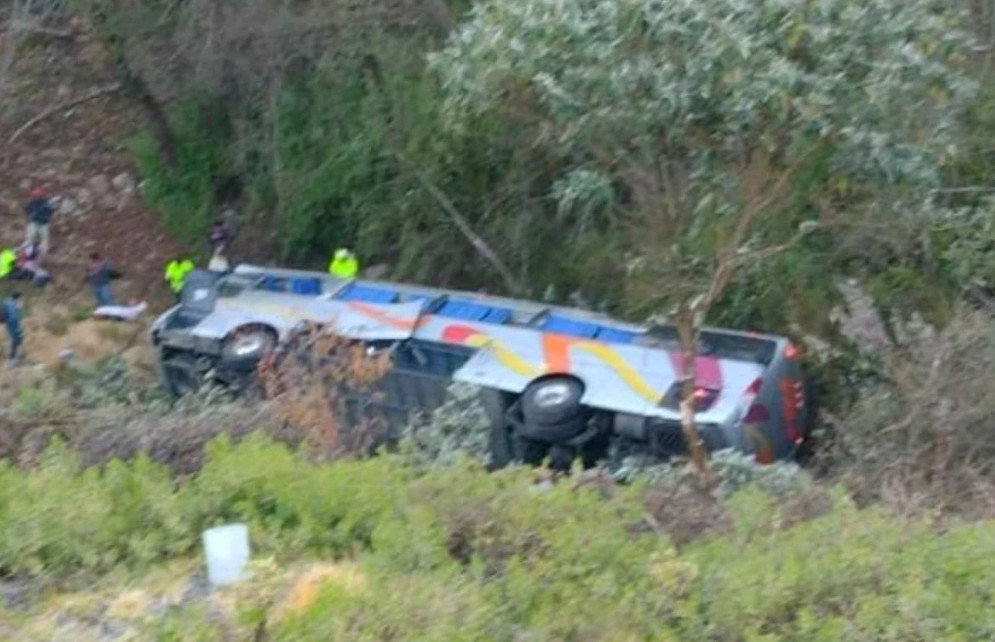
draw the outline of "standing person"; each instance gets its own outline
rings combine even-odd
[[[14,292],[4,298],[0,307],[0,313],[2,315],[10,341],[9,361],[15,365],[21,361],[21,348],[24,337],[21,322],[20,293]]]
[[[44,189],[39,186],[29,190],[29,201],[22,207],[28,218],[26,237],[26,245],[33,245],[37,239],[42,257],[47,255],[49,250],[49,226],[55,210]]]
[[[233,231],[230,225],[222,219],[215,219],[212,224],[208,237],[209,244],[212,251],[212,255],[207,268],[212,271],[224,273],[230,271],[230,266],[228,258],[228,249],[233,236]]]
[[[116,305],[110,289],[111,280],[120,276],[120,274],[109,260],[105,259],[97,252],[90,253],[85,279],[89,284],[96,300],[98,307]]]
[[[190,259],[182,259],[177,257],[172,259],[166,266],[164,277],[175,296],[178,301],[180,299],[186,275],[196,267]]]
[[[339,248],[335,252],[332,260],[329,265],[329,273],[334,277],[338,279],[349,279],[353,278],[357,275],[359,268],[358,258],[349,250],[344,248]]]
[[[214,220],[209,231],[208,240],[213,255],[219,255],[226,256],[234,234],[232,226],[223,219],[218,218]]]

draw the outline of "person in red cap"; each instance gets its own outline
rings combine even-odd
[[[43,187],[38,186],[31,189],[29,193],[29,200],[23,208],[28,217],[28,223],[26,237],[26,245],[31,246],[37,241],[41,257],[47,256],[49,249],[49,225],[55,211]]]

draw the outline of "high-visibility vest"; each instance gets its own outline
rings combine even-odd
[[[187,258],[182,260],[173,260],[168,263],[165,272],[165,279],[174,293],[179,294],[182,290],[186,275],[194,269],[194,263]]]
[[[0,278],[4,278],[11,274],[17,262],[17,255],[11,248],[4,248],[0,253]]]
[[[332,276],[339,279],[349,279],[355,277],[358,272],[359,266],[357,258],[351,253],[345,256],[333,258],[329,266],[329,271]]]

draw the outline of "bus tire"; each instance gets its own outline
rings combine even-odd
[[[580,400],[585,389],[580,380],[571,376],[555,375],[535,380],[527,386],[521,397],[522,413],[527,424],[552,426],[565,424],[579,417],[581,409]]]

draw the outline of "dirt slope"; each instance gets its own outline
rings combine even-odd
[[[26,292],[26,345],[28,360],[53,365],[62,349],[72,349],[80,359],[94,359],[124,350],[130,344],[143,344],[143,328],[152,314],[168,305],[172,299],[161,280],[163,264],[182,248],[162,229],[157,215],[142,201],[134,165],[124,143],[144,126],[143,113],[122,94],[113,92],[65,109],[57,109],[26,130],[24,125],[45,111],[115,83],[113,69],[86,23],[75,19],[55,26],[72,33],[71,37],[31,36],[22,42],[0,98],[0,245],[15,246],[23,241],[26,221],[21,207],[30,186],[41,185],[62,202],[53,222],[51,252],[46,264],[55,281],[44,291],[2,283],[0,293],[17,286]],[[96,249],[114,260],[126,274],[114,287],[118,300],[145,299],[151,304],[145,318],[118,330],[86,319],[94,303],[83,279],[87,255]],[[0,371],[0,385],[14,383],[24,378]],[[6,351],[6,334],[0,331],[1,348]]]
[[[83,22],[73,20],[64,26],[74,34],[71,38],[32,37],[21,46],[0,105],[0,243],[17,244],[23,239],[25,218],[20,208],[29,187],[40,184],[64,200],[52,228],[52,253],[49,264],[61,300],[74,300],[82,288],[81,273],[88,253],[97,249],[115,260],[127,272],[119,297],[160,298],[164,293],[160,283],[162,264],[180,247],[162,230],[156,215],[141,200],[130,155],[124,147],[125,141],[143,126],[142,113],[120,93],[109,94],[51,114],[10,141],[26,122],[46,110],[115,83],[114,73],[99,44]]]

